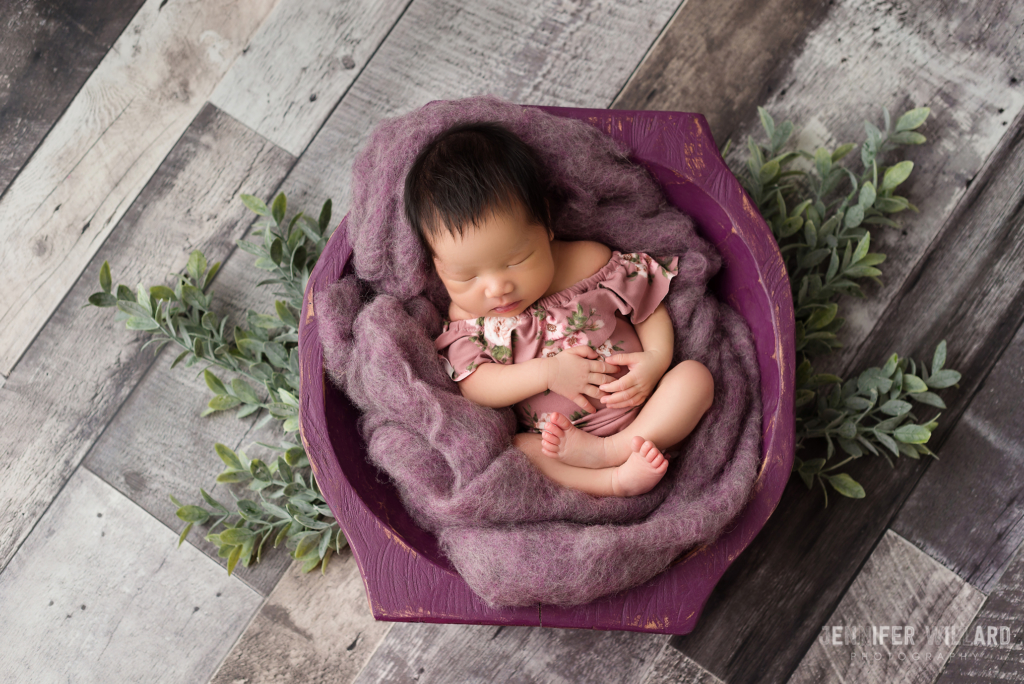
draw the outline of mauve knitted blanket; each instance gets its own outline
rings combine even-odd
[[[747,503],[760,463],[761,407],[758,370],[752,336],[744,320],[705,288],[722,263],[714,246],[696,234],[692,221],[668,204],[648,172],[628,161],[629,150],[587,124],[487,97],[448,102],[437,102],[379,125],[355,161],[352,182],[353,198],[346,231],[353,247],[354,272],[315,297],[327,372],[363,414],[358,425],[374,464],[392,478],[407,509],[419,525],[437,535],[442,549],[471,588],[490,605],[578,604],[643,583],[669,566],[682,552],[715,539]],[[666,301],[676,334],[674,362],[692,358],[706,365],[715,379],[715,403],[671,459],[668,473],[652,492],[632,498],[600,498],[558,486],[541,474],[510,441],[517,427],[511,410],[481,407],[464,398],[446,373],[431,341],[440,333],[449,298],[403,215],[403,178],[421,146],[448,125],[465,121],[498,121],[513,130],[539,153],[561,202],[553,231],[562,240],[593,239],[620,251],[679,256],[679,275],[673,279]]]

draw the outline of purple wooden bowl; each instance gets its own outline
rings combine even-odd
[[[550,114],[583,120],[631,146],[634,160],[644,165],[661,184],[669,201],[694,218],[702,235],[714,243],[724,258],[723,270],[711,281],[715,293],[743,316],[753,331],[759,361],[763,407],[762,463],[749,504],[719,540],[683,554],[670,568],[641,586],[574,607],[540,606],[492,609],[477,597],[440,552],[435,536],[417,527],[401,503],[391,481],[367,461],[366,447],[356,431],[357,410],[326,377],[312,296],[340,279],[351,253],[342,222],[329,241],[307,284],[299,330],[301,377],[301,435],[320,489],[345,533],[361,573],[372,613],[377,620],[513,625],[626,630],[679,634],[692,632],[708,596],[724,572],[761,529],[779,501],[790,474],[794,450],[794,314],[788,278],[772,233],[721,157],[702,114],[600,110],[543,107]]]

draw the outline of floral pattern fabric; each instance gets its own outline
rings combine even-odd
[[[452,379],[460,382],[482,364],[490,362],[508,364],[553,356],[573,346],[588,345],[604,358],[616,353],[642,351],[642,346],[632,324],[642,322],[655,310],[667,293],[671,279],[677,274],[678,257],[657,258],[641,253],[623,254],[615,250],[606,265],[593,275],[564,290],[542,298],[516,317],[490,317],[446,322],[435,344]],[[517,403],[514,408],[520,423],[528,431],[542,433],[552,412],[562,412],[578,427],[599,436],[614,434],[633,421],[639,407],[610,409],[590,397],[591,411],[585,411],[567,398],[548,390]],[[623,365],[615,377],[625,375],[629,370]]]

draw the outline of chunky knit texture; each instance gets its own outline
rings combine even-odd
[[[444,552],[472,589],[491,605],[578,604],[643,583],[666,568],[682,552],[715,539],[743,508],[750,495],[760,461],[761,398],[753,338],[744,320],[705,288],[722,263],[717,250],[695,232],[693,221],[669,205],[647,172],[628,161],[629,150],[587,124],[487,97],[436,103],[380,124],[355,162],[348,238],[353,246],[354,272],[315,297],[327,371],[363,414],[358,425],[374,464],[390,476],[416,523],[437,535]],[[676,332],[674,362],[694,358],[707,366],[715,379],[715,404],[672,457],[667,475],[652,492],[632,498],[598,498],[549,482],[510,441],[517,425],[510,409],[489,409],[466,400],[446,373],[431,341],[439,334],[449,299],[403,214],[403,180],[419,149],[436,134],[456,122],[497,121],[514,131],[539,152],[561,201],[554,226],[557,239],[593,239],[620,251],[679,256],[679,271],[665,300]]]

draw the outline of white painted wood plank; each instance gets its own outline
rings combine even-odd
[[[644,633],[526,627],[396,623],[355,680],[356,684],[375,684],[379,682],[395,682],[488,684],[503,682],[543,682],[553,684],[577,684],[581,682],[610,682],[624,684],[641,682],[668,640],[669,636]]]
[[[346,549],[330,560],[325,576],[316,571],[307,575],[302,573],[298,562],[292,565],[213,677],[212,684],[276,684],[318,682],[344,684],[353,681],[394,623],[377,622],[371,614],[359,570],[350,551]]]
[[[719,679],[696,663],[667,642],[644,677],[641,684],[675,684],[683,682],[690,684],[724,684]]]
[[[7,375],[186,128],[271,9],[275,0],[175,0],[150,0],[144,4],[0,201],[0,290],[6,294],[0,301],[0,373]]]
[[[891,530],[887,530],[834,612],[790,679],[790,684],[839,681],[873,684],[932,682],[985,600],[984,595]],[[908,638],[908,628],[914,631]]]
[[[360,0],[348,2],[333,0],[304,0],[278,3],[210,97],[211,102],[279,146],[297,156],[301,154],[411,0]]]
[[[263,196],[270,194],[293,162],[293,158],[209,105],[184,135],[85,271],[0,391],[0,414],[5,420],[0,436],[0,569],[8,561],[153,360],[152,351],[140,351],[148,335],[132,333],[112,321],[111,310],[81,309],[88,296],[97,290],[100,263],[109,258],[113,275],[123,284],[167,282],[167,274],[184,270],[191,249],[201,248],[213,262],[224,258],[249,226],[252,215],[236,198],[242,190]]]
[[[80,468],[0,577],[0,604],[4,607],[0,626],[0,675],[4,680],[40,684],[64,682],[108,684],[112,682],[205,682],[259,607],[262,598],[239,581],[226,576],[220,567],[188,545],[177,549],[173,533],[93,475]]]
[[[454,0],[418,0],[409,7],[304,154],[284,186],[290,198],[301,203],[317,204],[330,196],[340,217],[348,208],[351,161],[371,129],[382,118],[405,113],[432,100],[457,98],[488,93],[521,103],[589,107],[607,107],[678,6],[680,0],[582,0],[574,3],[561,0],[534,0],[526,4],[494,0],[467,3]]]

